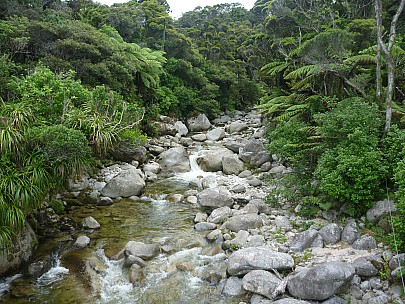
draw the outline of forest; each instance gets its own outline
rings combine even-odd
[[[361,217],[374,202],[388,197],[394,200],[399,211],[393,221],[401,247],[405,250],[405,35],[404,0],[344,0],[258,0],[250,12],[238,3],[198,7],[176,20],[169,16],[170,8],[165,0],[134,0],[109,7],[90,0],[1,0],[0,8],[0,246],[8,246],[31,212],[64,188],[69,179],[97,167],[117,145],[139,146],[159,132],[152,123],[162,114],[183,120],[198,113],[205,113],[210,119],[221,113],[258,107],[266,116],[268,123],[268,150],[294,169],[295,173],[284,179],[285,190],[269,194],[268,202],[272,204],[281,197],[293,202],[302,202],[302,212],[309,216],[320,210],[339,209],[344,205],[350,216]]]

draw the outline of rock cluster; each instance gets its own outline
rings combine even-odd
[[[223,115],[210,122],[204,113],[186,122],[165,122],[158,138],[149,140],[145,150],[147,160],[140,162],[134,159],[131,164],[123,163],[103,168],[96,178],[87,177],[71,184],[71,193],[63,198],[73,202],[85,194],[87,201],[96,204],[110,204],[121,198],[137,199],[148,182],[154,182],[160,172],[187,172],[198,164],[203,173],[190,181],[190,189],[184,193],[174,193],[166,199],[174,203],[183,202],[199,206],[200,210],[194,218],[194,228],[206,237],[212,248],[206,249],[212,254],[226,254],[223,264],[224,271],[209,280],[216,282],[223,294],[229,296],[251,295],[249,303],[307,304],[317,303],[402,303],[398,289],[389,285],[388,280],[377,276],[384,271],[390,276],[401,269],[398,260],[404,261],[404,256],[394,257],[383,244],[378,244],[372,235],[361,234],[361,227],[364,223],[349,218],[343,223],[336,220],[336,216],[329,213],[320,213],[310,223],[296,214],[293,207],[286,203],[278,208],[272,208],[263,201],[271,187],[262,181],[268,178],[277,178],[293,171],[265,150],[266,143],[262,136],[265,130],[261,123],[262,117],[258,112],[253,111],[248,113],[236,112],[233,116]],[[147,244],[129,241],[123,250],[124,267],[129,268],[129,279],[135,285],[142,284],[145,277],[145,264],[162,252],[170,254],[171,250],[166,244]],[[377,223],[396,207],[392,202],[383,201],[376,204],[367,214],[367,220]],[[83,248],[91,241],[82,237],[76,241],[76,247]],[[193,267],[182,262],[175,267],[183,271],[189,271]],[[190,163],[190,154],[195,156],[196,164]],[[89,222],[82,227],[97,229],[97,225],[89,226]]]

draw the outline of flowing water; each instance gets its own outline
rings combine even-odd
[[[83,206],[70,212],[69,216],[77,222],[88,216],[92,216],[101,224],[101,229],[92,232],[84,231],[71,235],[63,234],[57,237],[41,240],[39,248],[34,259],[43,259],[48,256],[52,263],[52,268],[38,279],[29,278],[19,275],[0,281],[0,303],[86,303],[103,304],[138,303],[142,304],[185,303],[239,303],[240,299],[227,298],[218,291],[217,283],[225,273],[224,262],[225,256],[214,244],[207,244],[203,233],[196,232],[193,228],[193,218],[198,210],[196,206],[184,203],[172,203],[165,199],[168,195],[188,191],[190,179],[213,176],[212,173],[203,172],[196,163],[197,153],[190,156],[192,172],[172,175],[147,186],[143,197],[137,202],[125,199],[108,206]],[[145,270],[145,283],[134,287],[128,280],[128,270],[122,267],[123,260],[112,259],[130,240],[148,243],[159,243],[166,251],[147,263]],[[84,249],[72,249],[72,244],[76,237],[85,234],[91,238],[91,245]],[[14,296],[7,293],[10,283],[16,289],[24,292],[13,292]]]

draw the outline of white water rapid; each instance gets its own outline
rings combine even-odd
[[[59,257],[55,254],[54,253],[51,257],[52,265],[51,269],[38,278],[37,283],[40,286],[48,286],[63,279],[64,275],[69,273],[69,269],[66,268],[62,266]]]
[[[0,301],[1,299],[5,293],[9,291],[11,283],[15,280],[21,277],[23,275],[21,274],[17,274],[0,280]]]

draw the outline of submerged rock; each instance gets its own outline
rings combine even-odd
[[[100,224],[92,217],[90,216],[83,219],[82,224],[83,227],[89,229],[99,229],[101,227]]]

